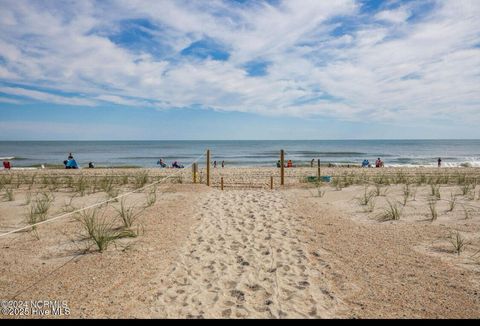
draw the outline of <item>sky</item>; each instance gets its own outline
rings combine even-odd
[[[98,140],[231,139],[411,139],[480,138],[480,1],[476,0],[321,0],[211,0],[207,1],[159,0],[82,0],[72,1],[0,0],[0,140]]]

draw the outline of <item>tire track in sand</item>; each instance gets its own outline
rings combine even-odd
[[[237,191],[212,192],[206,199],[197,213],[201,221],[191,234],[178,261],[167,277],[166,287],[160,290],[152,312],[154,317],[183,318],[314,318],[329,317],[326,307],[328,299],[317,289],[313,283],[318,274],[309,264],[306,248],[301,238],[305,231],[301,218],[292,213],[280,192],[243,190]]]

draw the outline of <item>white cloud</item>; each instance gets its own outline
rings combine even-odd
[[[381,20],[386,21],[397,24],[406,22],[406,21],[411,15],[411,14],[410,10],[404,7],[400,7],[400,8],[392,10],[386,10],[382,11],[375,15],[376,20]]]
[[[91,0],[59,5],[55,3],[5,1],[0,16],[0,57],[0,81],[68,92],[79,92],[79,96],[69,97],[10,86],[0,88],[0,92],[53,103],[91,106],[106,102],[123,105],[164,108],[200,105],[218,110],[231,110],[276,115],[310,116],[325,115],[347,120],[365,120],[388,121],[398,119],[418,119],[432,116],[472,121],[480,119],[480,19],[480,2],[473,0],[449,1],[435,0],[433,11],[411,22],[407,19],[418,10],[415,3],[384,10],[376,14],[359,14],[359,4],[352,0],[330,2],[320,1],[282,1],[278,7],[255,1],[249,6],[220,1],[199,2],[185,1],[163,1],[147,2],[138,0],[101,2]],[[120,22],[127,19],[147,19],[161,28],[152,32],[152,43],[168,45],[167,55],[158,55],[137,48],[126,48],[112,42],[106,35],[121,32]],[[229,61],[198,60],[179,56],[179,52],[191,43],[206,37],[220,41],[230,53]],[[244,68],[245,63],[259,58],[269,63],[267,76],[249,77]],[[353,20],[357,23],[341,35],[333,36],[330,31]]]
[[[76,97],[68,97],[55,95],[48,93],[20,88],[8,87],[0,87],[0,93],[16,96],[25,97],[36,100],[44,102],[59,104],[73,105],[82,106],[96,106],[95,102],[90,100]]]

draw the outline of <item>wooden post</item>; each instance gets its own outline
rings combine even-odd
[[[207,186],[210,186],[210,151],[208,148],[207,153],[207,159],[206,157],[207,163],[206,171],[207,175]]]
[[[321,172],[320,163],[320,159],[318,159],[318,180],[320,183],[321,179]]]
[[[196,181],[196,163],[193,163],[192,168],[192,176],[193,182],[195,185]]]
[[[273,176],[271,176],[270,179],[270,189],[273,190]]]
[[[221,178],[221,189],[223,192],[224,188],[224,180],[222,176]]]
[[[280,153],[280,157],[281,171],[281,179],[280,183],[283,187],[284,183],[284,150],[282,149]]]

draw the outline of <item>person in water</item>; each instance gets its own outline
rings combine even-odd
[[[213,164],[214,168],[218,167],[217,166],[217,161],[215,160]]]
[[[223,169],[225,166],[225,161],[222,161],[221,165]]]
[[[441,158],[438,158],[437,163],[438,163],[438,167],[441,167],[441,162],[442,162]]]

